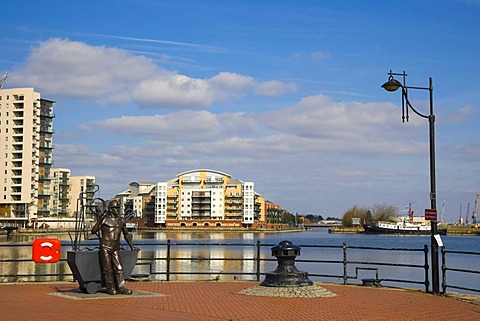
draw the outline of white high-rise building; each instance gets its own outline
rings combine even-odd
[[[54,101],[41,98],[41,95],[32,88],[14,88],[10,89],[0,89],[0,161],[2,165],[0,175],[0,225],[6,225],[27,226],[50,215],[49,201],[51,194],[50,184],[51,180],[50,171],[52,163],[53,109]]]

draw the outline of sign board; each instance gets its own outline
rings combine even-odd
[[[442,247],[443,245],[443,243],[440,235],[439,234],[435,234],[434,237],[434,238],[436,241],[438,246]]]
[[[360,225],[360,218],[352,218],[352,225],[356,226]]]
[[[435,209],[425,209],[425,220],[434,221],[438,220],[437,219],[437,210]]]

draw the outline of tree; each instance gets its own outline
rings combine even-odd
[[[398,215],[398,207],[391,205],[387,205],[385,203],[381,204],[375,204],[372,208],[372,221],[394,221],[395,219]]]
[[[345,227],[351,227],[353,226],[352,222],[352,218],[360,218],[360,222],[364,222],[365,218],[366,215],[369,210],[366,208],[359,207],[355,205],[346,212],[345,213],[342,218],[342,225]]]
[[[370,210],[368,210],[365,216],[365,224],[369,224],[373,223],[372,214]]]

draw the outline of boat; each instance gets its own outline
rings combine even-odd
[[[408,217],[401,217],[399,221],[393,222],[379,221],[374,224],[363,224],[363,227],[366,234],[394,234],[417,235],[431,235],[431,225],[429,222],[415,223],[413,217],[413,212],[409,204]],[[437,229],[437,234],[443,235],[447,235],[447,228],[443,229]]]

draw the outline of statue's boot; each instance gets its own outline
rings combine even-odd
[[[126,283],[123,276],[123,273],[116,273],[116,278],[118,286],[118,293],[126,295],[130,295],[134,292],[132,290],[127,288],[126,285]]]
[[[111,295],[115,295],[118,294],[116,288],[115,290],[115,286],[113,276],[111,273],[105,273],[104,276],[107,293]]]

